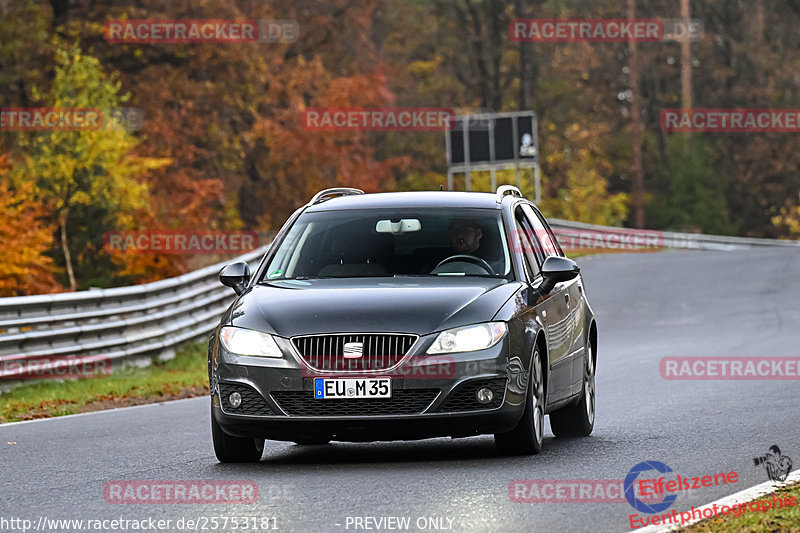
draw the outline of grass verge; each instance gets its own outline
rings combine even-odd
[[[192,397],[208,394],[207,359],[207,345],[199,341],[183,345],[177,352],[175,358],[164,362],[155,361],[147,368],[123,368],[110,375],[80,380],[47,381],[23,385],[10,391],[0,394],[0,423],[50,417]]]
[[[786,500],[790,498],[795,498],[795,505],[778,508],[771,508],[763,512],[757,509],[751,511],[748,503],[740,504],[748,506],[738,517],[733,514],[716,516],[699,522],[691,526],[678,530],[687,533],[733,532],[737,533],[764,532],[800,533],[800,484],[795,484],[779,489],[773,493],[759,497],[754,502],[769,500],[771,503],[773,495]]]

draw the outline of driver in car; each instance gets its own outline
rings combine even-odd
[[[477,259],[479,263],[487,262],[494,270],[500,266],[493,263],[487,255],[481,247],[481,240],[483,236],[483,229],[477,224],[468,220],[461,220],[455,219],[450,224],[448,233],[450,244],[450,250],[433,263],[428,271],[433,273],[459,271],[465,271],[461,268],[452,269],[457,263],[466,267],[467,273],[478,274],[496,274],[497,272],[488,272],[482,266],[478,266],[474,261],[467,258],[462,260],[454,259],[443,265],[439,265],[442,260],[459,255],[467,255]]]
[[[475,224],[467,221],[459,221],[457,220],[450,224],[449,235],[452,253],[449,255],[466,254],[473,255],[478,250],[483,233],[481,228]]]

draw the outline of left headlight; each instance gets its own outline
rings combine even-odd
[[[225,349],[233,354],[277,358],[284,356],[274,339],[270,334],[264,333],[259,331],[229,326],[224,326],[220,332],[220,339]]]
[[[465,352],[481,350],[492,347],[500,341],[506,333],[507,327],[506,322],[490,322],[481,324],[452,329],[441,332],[428,350],[427,354],[435,354]]]

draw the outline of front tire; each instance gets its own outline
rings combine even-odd
[[[223,463],[236,463],[259,462],[263,454],[264,444],[264,439],[248,438],[242,438],[231,436],[225,433],[215,419],[212,405],[211,418],[211,422],[212,436],[215,454],[219,461]]]
[[[586,355],[584,364],[583,389],[578,404],[562,408],[550,414],[550,425],[555,437],[585,437],[592,434],[595,416],[595,358],[592,343],[588,339],[586,349]]]
[[[544,387],[541,357],[538,346],[536,346],[532,355],[530,376],[523,415],[517,426],[509,432],[494,435],[495,443],[498,452],[503,455],[535,455],[540,453],[542,449],[544,420]]]

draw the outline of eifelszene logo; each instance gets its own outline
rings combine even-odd
[[[665,494],[664,498],[659,502],[646,502],[636,497],[635,490],[635,483],[641,472],[645,472],[651,470],[655,470],[660,473],[666,473],[674,471],[670,467],[663,463],[658,461],[644,461],[634,466],[627,475],[624,482],[624,491],[625,497],[629,504],[638,511],[646,513],[653,514],[663,511],[671,506],[677,498],[677,494]]]
[[[755,466],[764,465],[767,472],[768,478],[772,481],[785,481],[793,465],[792,460],[787,456],[781,454],[781,449],[776,445],[770,446],[769,453],[753,459]]]

